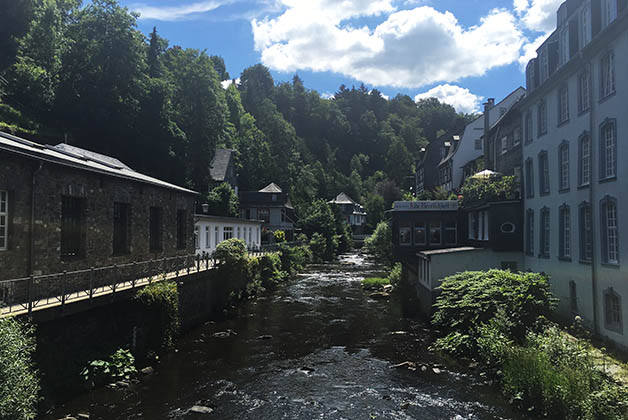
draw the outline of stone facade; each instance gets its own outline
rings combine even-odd
[[[194,253],[194,216],[195,195],[150,184],[44,161],[40,169],[38,160],[0,150],[0,191],[8,191],[8,232],[7,249],[0,252],[0,280],[25,277],[31,274],[38,275],[147,260],[160,257]],[[77,197],[80,203],[81,256],[64,259],[61,254],[62,197]],[[128,206],[127,235],[127,251],[116,255],[113,251],[114,203],[123,203]],[[160,207],[162,211],[162,251],[152,252],[149,248],[149,212],[151,207]],[[177,213],[181,209],[180,217],[184,217],[184,247],[177,243]],[[31,225],[32,199],[34,195],[34,230]],[[33,236],[33,254],[31,259],[31,232]]]

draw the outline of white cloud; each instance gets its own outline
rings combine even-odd
[[[453,106],[457,112],[470,113],[480,112],[480,107],[483,97],[474,94],[468,89],[453,85],[446,84],[435,87],[426,92],[415,95],[415,101],[419,101],[420,99],[435,98],[442,102]]]
[[[335,95],[335,93],[329,92],[325,92],[321,94],[320,93],[321,98],[326,99],[330,99],[334,97]]]
[[[522,46],[523,53],[519,59],[519,62],[523,71],[530,60],[536,57],[537,55],[536,51],[540,46],[547,38],[549,36],[549,32],[538,37],[534,40],[526,43]]]
[[[512,13],[504,10],[494,10],[480,20],[478,25],[467,28],[462,27],[453,14],[440,12],[429,6],[397,11],[390,0],[281,0],[287,9],[276,18],[251,21],[256,50],[261,52],[262,63],[275,70],[290,72],[298,70],[329,71],[340,73],[375,86],[418,87],[440,82],[453,82],[465,77],[483,75],[490,69],[516,62],[519,58],[519,51],[525,40]],[[384,15],[383,22],[373,29],[352,26],[345,21],[360,16]]]
[[[235,80],[231,79],[229,79],[221,81],[221,85],[223,89],[227,89],[233,82],[237,86],[241,85],[240,84],[240,78],[236,78]]]
[[[527,29],[538,32],[551,32],[556,26],[556,13],[559,7],[565,0],[513,0],[513,6],[522,23]]]
[[[184,4],[173,6],[164,6],[162,7],[152,6],[142,3],[130,4],[129,9],[140,14],[139,19],[151,19],[165,21],[174,21],[190,19],[197,17],[201,14],[209,12],[227,4],[233,3],[233,1],[225,0],[220,1],[214,0],[199,1],[195,3]]]

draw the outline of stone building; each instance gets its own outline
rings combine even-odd
[[[64,144],[55,146],[43,145],[0,132],[0,268],[0,280],[148,260],[168,256],[194,253],[193,218],[196,193],[134,171],[116,159]]]
[[[527,95],[520,103],[524,129],[523,152],[524,167],[525,269],[549,274],[553,292],[560,299],[559,311],[567,320],[578,314],[596,332],[624,346],[628,346],[628,331],[622,321],[628,318],[628,225],[623,218],[628,208],[628,196],[625,192],[628,178],[628,165],[622,158],[628,155],[628,144],[623,140],[628,132],[628,119],[624,116],[628,97],[628,73],[624,71],[628,66],[628,8],[625,0],[568,0],[558,8],[556,30],[537,48],[537,55],[526,67]]]

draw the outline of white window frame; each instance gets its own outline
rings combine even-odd
[[[603,156],[602,167],[604,179],[611,178],[616,176],[616,147],[615,124],[610,122],[603,126],[602,132],[603,150]]]
[[[583,7],[580,17],[580,33],[581,49],[585,46],[590,42],[591,38],[591,13],[590,11],[591,5],[588,1]]]
[[[568,27],[564,28],[560,33],[559,42],[559,56],[560,66],[565,65],[569,60],[569,32]]]
[[[205,249],[211,248],[210,247],[211,245],[210,240],[211,242],[211,237],[210,233],[211,231],[211,227],[210,225],[206,225],[205,228]]]
[[[617,207],[615,203],[609,200],[605,204],[605,213],[606,226],[604,226],[606,234],[606,263],[619,264],[618,228],[617,221]]]
[[[614,51],[610,51],[601,59],[600,68],[601,88],[600,97],[604,98],[615,93],[616,86],[615,83],[615,60]]]
[[[560,211],[559,212],[561,220],[560,219],[561,238],[560,257],[565,258],[571,258],[571,221],[570,208],[565,205],[560,207]]]
[[[9,196],[8,191],[4,190],[0,190],[0,251],[4,251],[8,250],[8,244],[9,204]]]
[[[563,87],[559,89],[558,97],[559,115],[559,124],[563,123],[569,120],[569,95],[567,86],[563,86]]]
[[[569,145],[566,143],[564,143],[559,146],[559,191],[568,190],[570,186],[569,173]]]
[[[200,225],[199,227],[198,225],[194,227],[195,245],[195,249],[199,250],[201,248],[200,245],[201,238],[200,237]]]
[[[223,241],[226,240],[233,238],[233,230],[234,230],[232,226],[224,226],[223,229]]]
[[[591,160],[592,146],[591,137],[587,134],[580,138],[579,150],[580,156],[579,162],[580,166],[579,175],[579,182],[580,186],[585,186],[590,185],[591,181]]]
[[[578,98],[579,112],[584,112],[590,109],[590,87],[589,72],[585,71],[578,76],[578,94],[579,94]]]

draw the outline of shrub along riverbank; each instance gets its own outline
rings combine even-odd
[[[441,333],[433,348],[455,356],[477,360],[484,371],[492,375],[500,382],[503,392],[513,403],[533,414],[554,419],[628,419],[628,388],[617,382],[597,365],[591,344],[586,340],[573,337],[548,320],[556,301],[550,292],[547,277],[534,273],[515,273],[499,270],[485,272],[465,272],[448,277],[443,280],[432,320]]]

